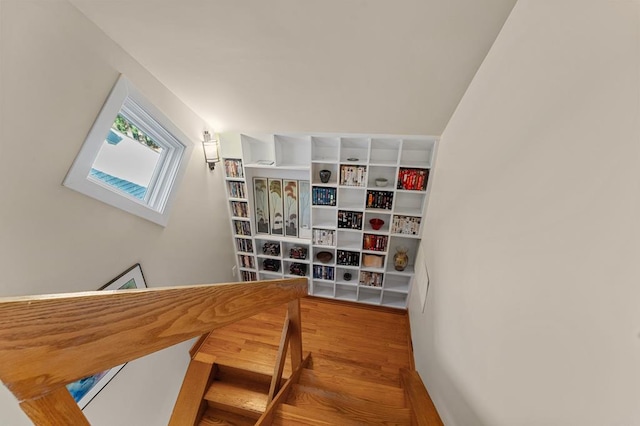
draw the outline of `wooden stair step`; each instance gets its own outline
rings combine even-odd
[[[205,411],[197,426],[251,426],[255,425],[255,419],[230,412],[214,409],[210,407]]]
[[[334,392],[352,395],[363,400],[374,402],[401,408],[406,407],[405,396],[404,390],[399,387],[392,386],[360,380],[319,370],[302,369],[298,384],[310,387],[315,387]]]
[[[370,368],[358,364],[357,362],[325,356],[321,356],[313,353],[310,368],[315,371],[316,370],[326,372],[344,377],[349,377],[368,382],[382,384],[395,387],[400,387],[399,372],[384,371],[381,369]]]
[[[275,361],[275,357],[270,363],[261,362],[255,359],[253,360],[249,359],[237,358],[232,355],[230,356],[218,355],[215,359],[215,363],[222,368],[227,367],[254,373],[258,375],[267,376],[271,377],[273,374]],[[288,379],[291,374],[291,364],[288,357],[283,374],[283,379]]]
[[[338,425],[343,426],[360,426],[364,423],[347,419],[342,416],[336,415],[322,411],[310,409],[308,407],[302,408],[286,404],[282,404],[276,408],[273,421],[272,426],[334,426]]]
[[[410,409],[402,408],[370,401],[346,394],[326,390],[297,384],[292,386],[292,390],[287,400],[287,404],[292,405],[309,410],[320,411],[326,414],[336,415],[346,419],[369,424],[404,424],[410,424]]]
[[[214,380],[206,393],[204,397],[210,407],[221,410],[238,414],[255,419],[258,419],[266,409],[268,396],[269,386],[263,383],[250,380],[244,377],[232,377],[226,377],[224,381],[218,380]]]
[[[306,407],[299,407],[287,404],[282,404],[276,410],[272,426],[338,426],[387,425],[410,426],[410,420],[409,415],[402,414],[398,417],[392,416],[377,417],[369,413],[365,413],[356,416],[352,413],[329,412],[325,410]]]
[[[267,387],[267,390],[271,382],[272,374],[266,374],[260,369],[262,371],[255,371],[256,369],[248,370],[234,366],[215,363],[216,368],[215,379],[221,381],[231,381],[240,380],[253,382],[257,384],[261,384]]]

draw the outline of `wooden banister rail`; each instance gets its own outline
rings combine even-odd
[[[302,342],[300,308],[299,298],[289,303],[276,360],[267,400],[267,405],[271,402],[280,389],[281,381],[286,359],[287,351],[289,344],[291,345],[291,360],[292,372],[296,371],[302,362],[303,355],[302,352]]]
[[[89,424],[65,388],[66,384],[165,348],[266,310],[300,298],[307,294],[307,278],[255,282],[118,291],[105,291],[10,298],[0,298],[0,379],[20,402],[21,407],[36,425]]]

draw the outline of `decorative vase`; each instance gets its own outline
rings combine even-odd
[[[350,281],[352,277],[351,273],[345,272],[343,275],[343,279],[346,281]]]
[[[331,176],[331,171],[329,170],[320,170],[319,173],[320,179],[322,183],[328,183],[329,180]]]
[[[408,264],[409,259],[407,253],[407,249],[403,247],[397,247],[393,258],[394,260],[394,266],[397,271],[403,271]]]

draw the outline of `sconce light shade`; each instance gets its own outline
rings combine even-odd
[[[211,135],[208,131],[204,131],[203,136],[203,146],[205,161],[209,167],[210,171],[215,169],[215,164],[220,161],[219,148],[219,144],[216,138],[212,139]]]

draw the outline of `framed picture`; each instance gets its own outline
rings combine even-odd
[[[299,238],[311,238],[311,217],[310,212],[311,202],[310,195],[310,185],[309,181],[298,181],[298,193],[299,215],[298,221],[299,229]]]
[[[283,190],[282,185],[283,181],[280,179],[268,179],[269,191],[269,205],[271,232],[272,235],[284,235],[283,220]]]
[[[67,388],[82,410],[96,396],[125,365],[125,363],[105,371],[91,376],[89,376],[67,385]],[[140,264],[136,264],[102,287],[98,290],[121,290],[146,288],[146,284],[142,272]]]
[[[298,184],[297,180],[283,180],[284,192],[284,198],[283,202],[284,212],[285,236],[298,237],[298,222],[299,218],[298,209]]]
[[[255,211],[256,229],[258,234],[270,234],[269,208],[269,201],[268,203],[269,195],[267,185],[267,178],[254,178],[254,201]]]

